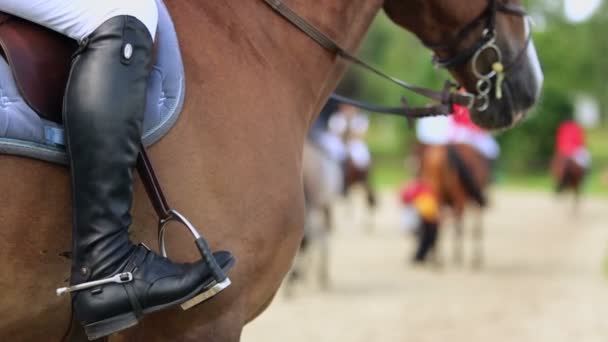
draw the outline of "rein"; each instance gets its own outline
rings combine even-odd
[[[531,41],[531,30],[527,39],[526,44],[512,64],[505,68],[502,62],[502,54],[500,49],[496,44],[496,17],[498,12],[517,16],[526,17],[527,13],[521,6],[501,3],[496,0],[488,0],[488,8],[462,29],[458,33],[450,42],[440,44],[422,43],[432,49],[447,49],[457,44],[472,32],[485,18],[487,22],[481,38],[471,47],[451,58],[441,59],[435,55],[433,62],[437,67],[448,68],[460,65],[472,60],[474,74],[478,78],[477,89],[478,95],[456,92],[457,85],[447,81],[442,91],[437,91],[413,85],[388,75],[358,58],[337,43],[303,18],[286,5],[282,0],[264,0],[265,3],[281,16],[329,52],[410,91],[439,102],[438,106],[410,107],[402,97],[402,107],[391,107],[375,105],[353,99],[332,93],[331,98],[339,102],[347,103],[361,108],[379,113],[398,115],[411,119],[424,117],[451,114],[454,103],[471,109],[476,104],[476,110],[483,112],[488,108],[490,100],[489,96],[492,89],[491,79],[495,79],[495,95],[497,99],[502,99],[502,84],[507,70],[520,61]],[[478,71],[477,61],[484,51],[494,51],[497,56],[497,61],[492,64],[492,70],[485,74]]]

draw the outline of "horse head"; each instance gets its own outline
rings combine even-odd
[[[442,0],[386,0],[384,4],[385,12],[394,22],[412,32],[429,48],[435,53],[434,62],[437,66],[447,68],[459,83],[474,95],[471,113],[472,119],[480,126],[490,129],[498,129],[512,126],[525,117],[526,113],[538,100],[543,80],[543,76],[534,44],[531,38],[530,21],[519,0],[512,1],[496,0],[468,0],[464,1]]]

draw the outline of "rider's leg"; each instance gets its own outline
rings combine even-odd
[[[73,249],[72,284],[84,284],[121,275],[123,283],[111,283],[75,292],[73,296],[73,305],[76,318],[83,323],[90,339],[102,337],[136,324],[141,315],[181,303],[209,289],[212,281],[209,270],[203,261],[191,264],[177,264],[159,256],[142,246],[135,245],[130,242],[127,231],[131,221],[130,211],[132,199],[132,173],[139,151],[149,63],[151,59],[152,41],[150,30],[135,16],[121,15],[107,20],[84,38],[74,60],[64,101],[64,117],[71,168],[73,193]],[[219,265],[225,268],[232,260],[229,253],[222,252],[214,254]],[[72,2],[72,0],[43,0],[47,2]],[[155,0],[145,0],[153,5]]]

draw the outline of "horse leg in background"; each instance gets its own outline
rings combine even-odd
[[[454,229],[453,254],[453,258],[454,264],[459,265],[463,265],[463,237],[464,231],[463,212],[462,210],[454,209]]]
[[[286,297],[293,297],[295,290],[296,284],[300,284],[305,283],[312,272],[317,275],[321,289],[325,290],[329,288],[330,284],[329,273],[329,246],[330,216],[328,216],[329,210],[326,208],[309,208],[306,213],[305,232],[299,251],[295,259],[292,267],[285,281],[285,293]]]
[[[367,197],[366,196],[369,211],[374,211],[377,205],[377,198],[375,193],[371,186],[369,179],[365,179],[364,185]]]
[[[303,238],[300,244],[298,252],[295,258],[294,258],[292,266],[285,278],[284,284],[285,292],[285,296],[289,298],[293,297],[295,291],[295,287],[297,283],[306,278],[306,266],[308,263],[310,247],[311,233],[310,224],[311,210],[306,210],[306,219]]]
[[[580,212],[580,187],[576,184],[575,184],[572,189],[573,195],[571,212],[573,217],[578,217]]]
[[[572,162],[569,159],[563,162],[561,174],[559,175],[555,190],[557,194],[561,194],[565,190],[572,184],[573,178],[573,171],[571,165]]]
[[[483,266],[484,262],[483,237],[484,239],[483,222],[483,208],[478,208],[477,211],[475,221],[473,228],[473,243],[474,247],[472,263],[472,267],[475,269],[479,269]]]
[[[326,230],[331,233],[334,229],[333,221],[333,217],[331,207],[331,205],[325,205],[323,209],[323,216],[325,224]]]
[[[368,233],[371,233],[374,228],[375,224],[375,210],[377,206],[377,198],[371,184],[369,169],[365,175],[363,179],[363,184],[366,195],[367,205],[368,210],[367,221],[366,225],[368,229]]]
[[[322,210],[323,220],[323,226],[319,233],[318,242],[319,240],[319,253],[320,257],[319,264],[319,280],[321,289],[326,290],[330,289],[329,264],[329,235],[332,229],[331,210],[330,205],[326,204]]]
[[[580,209],[581,205],[583,188],[585,180],[585,178],[589,172],[589,169],[580,165],[575,164],[575,172],[576,176],[574,180],[573,187],[574,194],[573,213],[573,217],[580,217]]]

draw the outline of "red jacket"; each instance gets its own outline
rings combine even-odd
[[[570,157],[576,153],[576,151],[585,146],[585,141],[584,132],[582,128],[576,123],[572,121],[567,121],[562,123],[558,129],[556,139],[556,152],[563,156]]]
[[[469,129],[475,132],[478,131],[482,131],[482,129],[473,123],[470,117],[469,111],[467,107],[458,105],[453,105],[453,112],[452,119],[454,123],[458,126],[464,127]]]
[[[421,181],[415,180],[402,188],[400,193],[400,197],[402,204],[409,204],[413,203],[416,198],[421,195],[427,193],[434,195],[433,189],[427,184]]]

